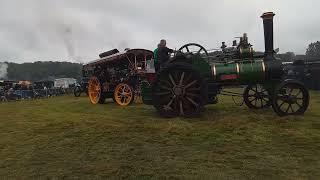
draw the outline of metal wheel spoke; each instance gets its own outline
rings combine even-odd
[[[185,72],[182,72],[182,73],[179,84],[181,86],[182,85],[185,74]]]
[[[192,74],[190,74],[186,77],[188,78],[185,78],[185,83],[188,83],[192,77]]]
[[[189,48],[187,47],[189,46],[184,47],[186,48],[187,52],[190,52]]]
[[[130,89],[126,86],[125,85],[123,91],[126,92],[130,91],[128,90]]]
[[[290,104],[290,108],[293,114],[295,112],[293,108],[292,104]]]
[[[298,97],[302,92],[299,88],[299,92],[294,96]]]
[[[255,100],[257,100],[256,96],[254,99],[249,101],[251,103]]]
[[[197,103],[192,99],[188,97],[186,97],[187,100],[193,104],[193,105],[198,106],[200,104]]]
[[[293,88],[290,88],[290,90],[288,94],[291,95],[293,91]]]
[[[253,93],[254,94],[258,93],[253,89],[250,89],[248,93],[249,95],[252,90]]]
[[[291,106],[291,104],[289,104],[285,112],[288,113],[289,110]]]
[[[176,84],[171,74],[168,75],[170,80],[172,84],[172,85],[176,86]]]
[[[174,100],[174,98],[171,98],[171,99],[167,105],[167,106],[171,106]]]
[[[184,115],[183,106],[182,100],[181,99],[179,103],[180,105],[180,115]]]
[[[298,108],[302,108],[302,104],[301,106],[298,102],[294,103],[300,107]]]
[[[281,109],[281,108],[285,103],[283,100],[282,102],[279,106],[279,109]]]
[[[188,84],[184,87],[185,89],[191,86],[197,82],[197,80],[196,80],[192,81],[192,82]]]
[[[172,107],[170,107],[174,100],[173,98],[172,98],[167,105],[163,105],[163,108],[165,111],[172,110]]]

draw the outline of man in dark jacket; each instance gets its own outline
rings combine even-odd
[[[162,39],[160,42],[160,43],[157,53],[157,60],[160,66],[161,67],[165,65],[169,59],[170,57],[170,53],[172,53],[175,51],[167,47],[166,46],[166,40]]]
[[[155,49],[153,53],[154,61],[155,72],[158,72],[160,68],[160,65],[158,61],[158,56],[157,58],[158,54],[158,49],[160,48],[160,44],[158,44],[156,49]]]

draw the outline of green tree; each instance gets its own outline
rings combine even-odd
[[[314,58],[320,58],[320,41],[315,42],[310,44],[309,45],[306,51],[306,55],[309,57]]]

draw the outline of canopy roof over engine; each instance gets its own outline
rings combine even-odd
[[[135,55],[133,56],[141,55],[141,54],[145,56],[153,56],[153,52],[149,50],[145,49],[131,49],[127,50],[123,51],[125,52],[121,52],[95,60],[92,61],[85,64],[83,65],[86,66],[95,66],[101,64],[109,63],[113,63],[117,61],[126,60],[128,59],[128,55]]]

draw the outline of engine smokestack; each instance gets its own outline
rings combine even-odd
[[[273,17],[276,15],[272,12],[265,12],[261,17],[263,20],[264,29],[265,47],[265,54],[268,55],[273,54],[274,52],[274,48],[273,31]]]

